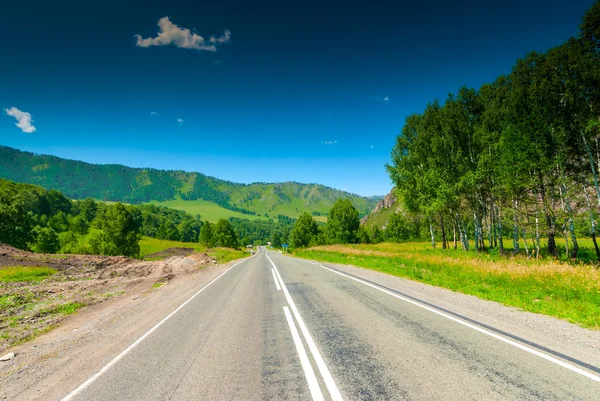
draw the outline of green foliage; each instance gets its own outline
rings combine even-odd
[[[203,245],[207,247],[211,247],[214,245],[213,230],[213,226],[214,225],[209,222],[205,222],[202,227],[200,233],[200,241]]]
[[[21,282],[40,281],[51,275],[55,274],[56,270],[52,268],[42,267],[20,266],[16,266],[12,267],[4,267],[0,269],[0,282]]]
[[[105,218],[101,223],[101,227],[103,231],[93,238],[93,248],[99,251],[98,253],[105,255],[121,255],[137,257],[140,255],[139,240],[141,236],[140,230],[142,222],[142,218],[140,210],[134,207],[118,203],[108,207],[105,214]]]
[[[367,198],[315,184],[301,184],[293,182],[272,184],[256,183],[248,185],[235,183],[191,172],[131,168],[118,165],[97,165],[71,160],[19,151],[8,147],[0,146],[0,176],[16,181],[33,183],[49,189],[56,189],[72,199],[92,198],[104,201],[113,201],[134,204],[155,201],[174,208],[184,209],[195,215],[194,209],[206,211],[200,213],[206,220],[215,221],[221,218],[237,217],[264,218],[265,214],[272,216],[281,215],[297,218],[302,211],[324,215],[339,197],[348,197],[362,214],[368,213],[378,200],[374,198]],[[38,208],[47,207],[36,195],[31,200]],[[36,210],[35,214],[55,214],[47,211]],[[62,211],[68,215],[72,212],[61,207]],[[91,221],[95,216],[88,215],[87,221]],[[26,206],[27,210],[34,209]]]
[[[318,227],[316,222],[312,216],[307,213],[303,213],[294,224],[293,228],[290,233],[290,242],[292,247],[296,248],[300,248],[308,246],[312,241],[314,241],[318,234]]]
[[[281,248],[282,244],[281,238],[281,234],[279,232],[275,231],[276,232],[273,232],[271,239],[271,246],[275,248]]]
[[[0,199],[3,202],[0,202],[0,243],[6,243],[22,249],[27,249],[31,238],[30,228],[32,223],[31,218],[22,204],[6,204],[4,199]]]
[[[47,253],[56,253],[60,249],[60,245],[58,235],[52,228],[48,227],[44,227],[36,226],[33,230],[33,235],[35,239],[33,247],[36,252]]]
[[[357,236],[360,224],[359,214],[349,199],[338,199],[330,210],[327,225],[326,234],[330,243],[353,243],[357,241]]]
[[[590,200],[589,190],[597,192],[591,199],[600,199],[597,168],[600,151],[600,132],[590,128],[590,121],[600,121],[600,53],[598,46],[600,2],[596,2],[585,16],[580,37],[570,39],[563,44],[544,53],[532,52],[517,61],[510,74],[499,77],[491,84],[486,84],[477,90],[463,87],[455,94],[450,94],[442,105],[437,99],[427,105],[423,113],[408,116],[392,152],[392,162],[387,169],[396,187],[406,221],[400,224],[397,217],[389,217],[386,239],[401,241],[417,235],[417,224],[412,231],[410,221],[428,223],[431,229],[432,245],[436,247],[436,238],[446,248],[451,231],[456,235],[464,250],[468,250],[468,237],[474,238],[475,249],[482,251],[488,246],[498,248],[501,254],[507,233],[513,237],[514,253],[524,252],[531,254],[534,247],[533,238],[545,237],[549,254],[557,258],[556,236],[562,235],[570,243],[568,257],[576,259],[579,251],[576,223],[585,213],[590,233],[593,238],[598,210]],[[519,241],[525,241],[529,236],[529,249],[519,248]],[[596,255],[600,262],[600,249]]]
[[[385,232],[386,238],[389,241],[398,242],[407,240],[411,237],[407,226],[407,222],[401,214],[397,213],[391,215],[388,222],[388,225]]]
[[[229,221],[222,219],[216,223],[214,227],[213,234],[214,245],[218,247],[224,247],[229,248],[238,249],[238,239],[237,235]]]

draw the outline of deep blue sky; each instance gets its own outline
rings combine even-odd
[[[384,167],[406,115],[420,111],[434,98],[443,99],[463,85],[477,87],[510,70],[516,59],[531,50],[545,50],[578,33],[579,22],[594,0],[510,0],[502,2],[470,1],[456,2],[424,0],[400,3],[395,1],[341,2],[203,2],[95,1],[25,1],[4,3],[0,16],[0,109],[15,107],[31,114],[36,131],[27,134],[13,124],[17,121],[3,112],[0,118],[0,145],[97,163],[117,163],[133,166],[191,170],[238,182],[283,181],[317,182],[364,195],[385,194],[392,186]],[[134,35],[157,37],[159,18],[166,16],[180,28],[188,28],[207,39],[231,31],[231,40],[213,52],[167,46],[137,47]]]

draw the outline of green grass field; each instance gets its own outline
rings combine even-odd
[[[18,266],[11,267],[4,267],[0,269],[0,282],[23,282],[40,281],[51,275],[55,274],[56,270],[52,268],[42,267]]]
[[[562,261],[545,258],[538,260],[521,255],[515,256],[500,256],[496,253],[480,253],[472,251],[432,249],[430,244],[424,242],[395,244],[385,243],[374,245],[330,245],[295,251],[296,256],[327,262],[354,265],[418,281],[520,308],[527,311],[544,314],[564,319],[588,328],[600,329],[600,270],[593,265],[581,263],[573,264]],[[582,241],[582,245],[586,245],[586,241]]]
[[[198,243],[183,242],[157,239],[148,237],[142,237],[139,242],[142,258],[146,255],[151,254],[170,248],[191,248],[198,252],[206,252],[207,248]],[[223,263],[248,256],[248,253],[241,250],[236,250],[228,248],[212,248],[208,251],[208,255],[215,257],[219,263]]]
[[[249,215],[226,209],[214,203],[202,200],[187,201],[183,200],[170,200],[160,202],[156,201],[146,202],[149,204],[168,207],[173,209],[182,210],[194,216],[200,214],[202,220],[207,220],[214,223],[220,219],[227,219],[230,217],[253,220],[258,219],[268,219],[267,217],[261,216]]]

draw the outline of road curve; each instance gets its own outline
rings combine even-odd
[[[541,349],[514,336],[484,327],[413,299],[403,298],[385,288],[324,267],[320,263],[303,261],[263,250],[253,257],[235,265],[198,292],[182,306],[106,365],[98,367],[97,373],[75,389],[65,389],[64,400],[440,400],[600,400],[600,369],[548,349]]]

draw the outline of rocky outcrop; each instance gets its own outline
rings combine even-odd
[[[394,189],[392,189],[392,191],[385,196],[383,200],[381,200],[369,214],[364,216],[361,220],[361,224],[364,224],[366,222],[370,215],[377,213],[383,209],[389,208],[391,207],[396,203],[397,199],[394,193]]]

